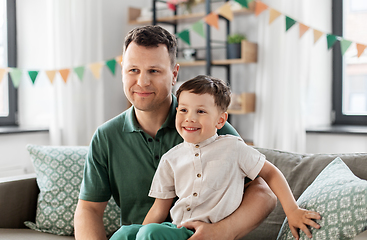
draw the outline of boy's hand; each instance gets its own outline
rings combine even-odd
[[[293,236],[298,240],[299,238],[298,229],[302,230],[309,238],[312,238],[312,235],[307,226],[307,225],[315,228],[317,229],[321,228],[319,227],[321,226],[311,219],[321,219],[321,215],[319,213],[312,211],[305,210],[305,209],[298,208],[291,212],[287,215],[288,221],[289,226]]]

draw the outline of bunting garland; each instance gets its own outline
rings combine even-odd
[[[340,42],[341,54],[344,55],[354,42],[332,34],[323,32],[308,26],[270,7],[259,0],[233,0],[245,8],[249,8],[249,3],[255,1],[255,5],[254,12],[256,17],[262,14],[265,10],[269,10],[269,18],[268,25],[272,24],[276,19],[282,15],[285,15],[285,26],[286,32],[291,28],[298,23],[299,27],[299,38],[301,38],[307,31],[311,29],[313,33],[313,40],[315,45],[321,37],[325,35],[327,43],[327,48],[331,49],[338,40]],[[219,15],[230,21],[233,21],[233,12],[230,3],[227,2],[218,9],[208,14],[203,18],[191,25],[191,29],[186,29],[176,34],[178,38],[182,39],[186,44],[191,45],[190,36],[190,30],[194,31],[194,32],[205,39],[205,34],[204,27],[205,23],[219,30]],[[96,79],[100,79],[103,66],[106,66],[114,76],[116,72],[116,64],[122,62],[122,54],[116,57],[103,62],[87,63],[88,68]],[[51,84],[53,84],[57,71],[65,84],[67,82],[71,69],[76,74],[80,81],[83,81],[86,66],[79,66],[70,69],[68,68],[56,70],[44,70]],[[0,84],[6,74],[9,73],[14,87],[18,88],[23,74],[23,70],[18,68],[0,68]],[[355,43],[358,58],[362,55],[367,47],[367,44]],[[31,70],[26,72],[34,85],[40,70]],[[175,7],[179,2],[185,0],[172,0],[167,3],[170,9],[176,9]]]

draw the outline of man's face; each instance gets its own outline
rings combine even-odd
[[[179,68],[177,64],[172,70],[170,59],[166,45],[161,44],[156,47],[144,47],[131,42],[124,53],[122,67],[122,77],[125,94],[129,101],[134,105],[136,109],[143,111],[156,111],[161,107],[171,103],[171,95],[172,87],[176,81]]]
[[[203,141],[213,136],[216,132],[216,130],[222,128],[227,118],[227,113],[222,112],[215,104],[213,95],[207,94],[196,94],[186,91],[182,91],[179,97],[179,104],[177,108],[176,121],[176,128],[178,132],[186,142],[193,143],[195,144]]]

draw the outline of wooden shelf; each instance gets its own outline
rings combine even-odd
[[[257,61],[257,44],[246,41],[242,41],[241,52],[241,58],[239,59],[232,59],[214,60],[212,61],[212,65],[226,65],[235,64],[252,63],[256,63]],[[202,66],[206,65],[206,61],[204,60],[200,60],[198,61],[185,61],[179,62],[181,61],[176,62],[181,65],[179,66],[185,67],[198,66]]]
[[[206,12],[199,12],[197,13],[188,14],[182,15],[176,15],[164,17],[159,17],[158,15],[157,22],[181,23],[188,22],[193,22],[202,18],[206,16]],[[140,8],[129,7],[128,12],[128,23],[132,25],[142,25],[151,24],[153,20],[143,20],[141,21],[137,19],[140,17],[141,12]],[[249,9],[243,8],[238,10],[234,10],[233,13],[235,15],[250,14],[254,13],[255,6],[255,2],[251,2],[249,5]]]
[[[241,93],[240,95],[236,94],[232,94],[231,98],[231,104],[228,110],[226,111],[230,114],[245,114],[255,112],[255,105],[256,97],[255,93]]]

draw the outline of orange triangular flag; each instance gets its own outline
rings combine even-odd
[[[232,11],[230,2],[227,2],[227,3],[223,5],[223,6],[218,9],[218,14],[222,16],[230,21],[234,20],[233,19],[233,11]]]
[[[270,24],[277,18],[281,15],[281,13],[271,8],[270,9],[269,24]]]
[[[314,45],[316,43],[323,34],[324,33],[315,29],[313,30],[314,36]]]
[[[256,1],[255,10],[255,14],[256,16],[260,15],[263,11],[267,9],[268,7],[267,5],[259,1]]]
[[[205,22],[209,25],[214,27],[219,30],[218,20],[219,18],[218,14],[214,12],[211,12],[211,13],[207,15],[204,19]]]
[[[59,70],[59,72],[65,83],[67,82],[68,76],[70,72],[70,69],[63,69]]]
[[[0,83],[1,83],[7,71],[8,70],[4,68],[0,68]]]
[[[48,70],[50,71],[45,71],[47,76],[48,76],[48,77],[50,81],[52,85],[53,83],[56,72],[56,70]]]
[[[89,67],[92,73],[96,79],[100,79],[101,68],[103,67],[103,63],[96,62],[98,63],[93,63],[89,65]]]
[[[121,66],[122,60],[122,55],[119,56],[118,55],[115,59],[117,63]]]
[[[301,38],[304,34],[307,30],[308,32],[309,27],[301,23],[299,23],[299,37]]]
[[[359,44],[357,43],[356,45],[358,53],[358,58],[362,55],[367,46],[365,45]]]

